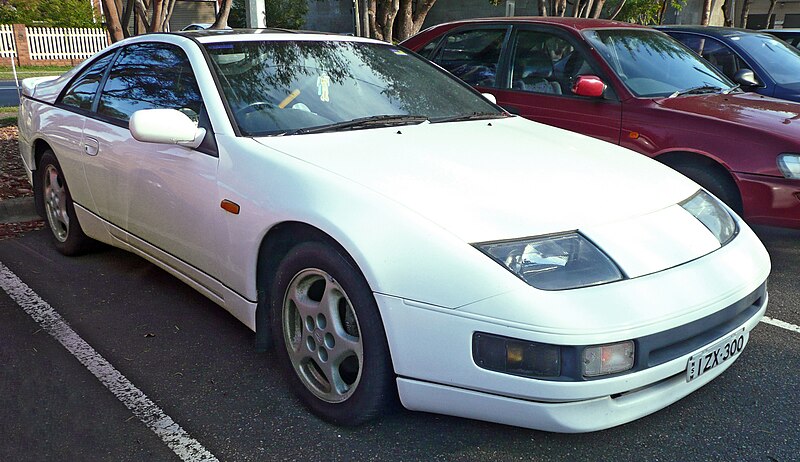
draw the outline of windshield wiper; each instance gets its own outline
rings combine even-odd
[[[739,89],[740,89],[741,85],[739,84],[735,84],[735,85],[728,89],[723,91],[723,92],[721,93],[726,95],[731,93]]]
[[[431,120],[431,123],[449,122],[473,120],[496,119],[509,117],[508,114],[501,112],[474,112],[469,114],[462,114],[437,118]]]
[[[676,91],[667,98],[673,98],[679,96],[693,94],[718,93],[724,90],[720,87],[711,85],[704,85],[682,90]]]
[[[318,133],[365,128],[372,128],[396,126],[422,123],[428,120],[427,116],[411,115],[380,115],[374,116],[364,117],[336,123],[312,127],[298,129],[280,134],[283,135],[289,135]]]

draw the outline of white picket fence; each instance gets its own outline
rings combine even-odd
[[[16,48],[14,38],[13,27],[10,25],[0,25],[0,57],[7,58],[16,57]]]
[[[83,60],[93,55],[110,44],[104,28],[65,28],[43,27],[27,27],[26,30],[29,59],[34,60]],[[12,25],[0,25],[0,57],[17,57],[17,48]]]
[[[108,41],[105,29],[101,28],[65,28],[27,27],[29,53],[32,60],[65,60],[74,59],[83,60],[93,55],[107,46]]]

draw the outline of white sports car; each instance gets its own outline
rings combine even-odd
[[[168,271],[232,313],[254,331],[258,347],[275,344],[292,388],[307,407],[326,420],[345,425],[359,424],[385,411],[398,396],[404,407],[558,432],[594,431],[631,421],[663,408],[711,381],[735,361],[767,307],[768,254],[756,236],[735,214],[693,182],[650,159],[607,143],[511,116],[440,69],[397,46],[360,38],[268,31],[204,32],[139,36],[117,43],[60,78],[26,79],[20,113],[20,152],[57,248],[66,255],[81,253],[93,239],[134,252]]]

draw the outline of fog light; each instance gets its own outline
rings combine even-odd
[[[634,345],[633,340],[619,343],[589,347],[584,350],[583,359],[583,375],[587,377],[593,377],[621,372],[631,369],[634,363]]]
[[[561,372],[561,350],[559,346],[514,339],[483,333],[475,332],[473,336],[473,359],[479,367],[486,369],[509,374],[535,378],[540,377],[558,377]]]

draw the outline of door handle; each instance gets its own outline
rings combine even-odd
[[[99,150],[99,140],[89,137],[85,137],[84,140],[83,147],[85,154],[90,156],[94,156],[98,154]]]

